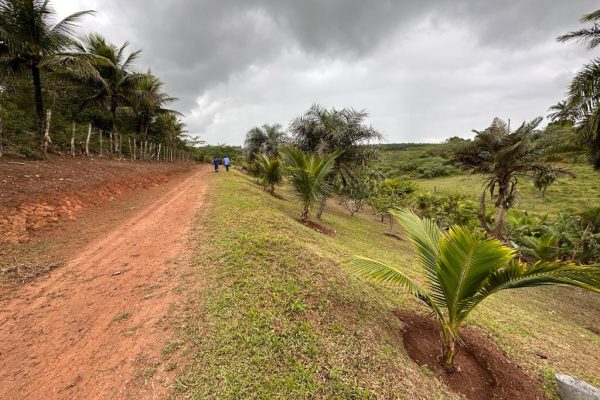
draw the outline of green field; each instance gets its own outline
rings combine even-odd
[[[342,265],[355,255],[365,255],[394,265],[412,276],[420,277],[409,242],[383,235],[387,227],[366,210],[352,218],[331,201],[323,222],[337,231],[332,237],[320,234],[296,222],[301,207],[288,190],[280,189],[283,200],[268,195],[247,176],[236,173],[211,177],[207,208],[198,216],[194,279],[202,283],[187,295],[189,306],[178,325],[185,351],[191,360],[178,381],[174,397],[199,399],[270,398],[294,399],[323,398],[457,399],[428,370],[417,365],[406,356],[399,333],[403,324],[390,312],[397,307],[427,312],[412,297],[365,283],[349,275]],[[553,372],[568,373],[600,386],[600,336],[588,328],[600,325],[600,297],[574,289],[556,287],[547,289],[526,289],[494,296],[470,317],[469,323],[491,338],[527,372],[539,378],[550,398],[558,399],[553,382]],[[567,181],[550,189],[546,200],[536,199],[543,211],[570,204],[557,194],[564,184],[571,193],[576,189],[590,199],[594,196],[581,181]],[[452,177],[419,182],[423,188],[437,187],[441,190],[464,190],[477,194],[479,185],[476,177]],[[529,190],[523,196],[538,196]]]
[[[575,174],[575,178],[567,176],[561,176],[554,185],[549,186],[544,198],[528,178],[521,178],[518,185],[515,209],[543,214],[548,213],[554,214],[562,212],[575,212],[599,205],[600,193],[600,173],[594,171],[590,165],[584,164],[572,164],[564,166]],[[480,175],[461,174],[453,176],[427,179],[416,179],[421,189],[428,191],[446,194],[457,192],[470,195],[474,200],[478,201],[481,195],[484,178]]]

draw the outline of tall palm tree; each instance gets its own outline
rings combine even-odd
[[[169,114],[182,115],[179,112],[171,109],[165,108],[166,105],[179,99],[166,94],[162,90],[164,83],[149,71],[146,74],[142,75],[136,85],[133,102],[133,106],[138,117],[139,132],[142,140],[147,140],[148,132],[150,125],[158,115],[165,114]]]
[[[265,154],[270,157],[277,157],[279,147],[286,145],[289,141],[287,136],[280,124],[265,124],[261,127],[254,127],[247,133],[244,146],[249,161],[253,161],[259,153]]]
[[[391,212],[404,227],[406,233],[417,250],[419,263],[424,270],[426,283],[422,285],[394,267],[366,258],[359,258],[348,268],[357,275],[377,283],[406,289],[429,307],[436,316],[440,326],[442,345],[441,362],[448,372],[454,371],[454,358],[457,351],[457,343],[460,343],[459,329],[473,309],[491,295],[502,290],[518,288],[559,284],[575,286],[600,293],[600,269],[596,266],[581,266],[556,262],[539,262],[529,265],[516,259],[514,250],[505,246],[496,239],[485,238],[482,234],[464,227],[454,226],[447,232],[441,230],[434,221],[420,218],[412,212],[399,210]]]
[[[373,128],[365,123],[369,113],[363,110],[359,111],[349,108],[339,110],[333,109],[329,110],[318,104],[314,104],[307,112],[293,120],[289,127],[292,133],[294,145],[303,151],[315,153],[322,156],[340,150],[344,152],[335,160],[335,170],[341,180],[342,184],[346,185],[348,179],[356,179],[355,171],[363,168],[377,158],[377,150],[369,145],[372,140],[382,140],[382,135]],[[320,203],[316,218],[320,219],[328,197],[322,197]]]
[[[584,15],[580,20],[581,23],[593,23],[592,27],[585,28],[562,35],[556,39],[560,42],[565,42],[575,40],[586,44],[587,49],[593,49],[600,44],[600,9],[591,13]]]
[[[93,74],[91,63],[92,59],[74,50],[76,45],[75,35],[78,21],[84,16],[94,14],[91,10],[77,12],[68,16],[60,21],[55,21],[56,14],[48,0],[0,0],[0,67],[7,73],[22,73],[27,72],[31,74],[35,107],[37,135],[42,145],[44,141],[45,114],[42,90],[42,70],[57,67],[64,67],[77,70],[81,73]]]
[[[125,43],[119,47],[110,43],[101,35],[94,33],[86,36],[80,47],[81,52],[100,59],[94,65],[97,71],[97,78],[91,82],[96,88],[94,95],[84,101],[84,105],[93,104],[101,104],[107,108],[111,116],[111,131],[116,144],[118,147],[118,109],[125,107],[130,107],[134,104],[134,100],[139,82],[144,79],[144,74],[134,73],[132,69],[133,64],[139,57],[141,50],[137,50],[126,54],[129,43]],[[114,150],[121,151],[117,146]]]
[[[473,141],[455,154],[454,161],[472,172],[486,175],[481,201],[481,213],[480,217],[483,227],[489,231],[486,221],[485,201],[487,192],[492,197],[497,194],[495,204],[496,212],[492,234],[499,239],[504,239],[507,212],[515,202],[518,177],[532,177],[537,174],[563,173],[570,174],[567,170],[555,167],[543,160],[544,150],[540,145],[533,140],[534,129],[541,123],[541,118],[537,118],[530,122],[524,122],[516,131],[511,131],[509,124],[499,118],[495,118],[490,126],[482,131],[474,131],[476,135]]]
[[[309,217],[310,209],[314,207],[319,201],[322,196],[326,196],[330,194],[333,188],[328,178],[334,167],[335,159],[342,153],[339,151],[334,152],[322,158],[312,154],[307,154],[296,148],[288,147],[281,150],[288,169],[290,173],[292,186],[303,203],[303,210],[301,216],[301,220],[306,221]]]
[[[576,117],[575,121],[579,135],[579,143],[588,147],[591,161],[596,170],[600,170],[600,58],[596,58],[588,63],[576,74],[569,88],[564,114],[567,110]],[[581,23],[594,23],[591,27],[583,28],[561,36],[556,40],[563,42],[574,40],[584,43],[588,49],[595,49],[600,43],[600,10],[584,15],[581,19]]]

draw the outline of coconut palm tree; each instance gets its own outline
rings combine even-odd
[[[600,293],[600,271],[598,267],[576,265],[557,262],[539,262],[529,265],[515,258],[515,250],[504,246],[501,242],[460,226],[452,226],[448,232],[442,231],[434,221],[420,218],[410,211],[397,210],[392,212],[404,228],[407,235],[417,250],[419,263],[425,272],[425,285],[418,282],[394,267],[366,258],[359,258],[349,266],[350,270],[357,275],[377,283],[406,289],[431,308],[439,323],[442,341],[441,363],[450,372],[454,371],[454,359],[460,339],[459,332],[461,326],[474,308],[491,295],[502,290],[556,284],[563,284],[579,287]]]
[[[578,110],[571,108],[566,101],[559,101],[558,103],[550,107],[549,110],[550,112],[547,117],[554,123],[567,123],[574,124],[578,120],[579,116]]]
[[[575,75],[569,89],[565,108],[562,112],[563,116],[568,113],[574,116],[580,143],[588,148],[591,162],[596,170],[600,170],[600,89],[600,59],[596,58],[587,64]],[[588,49],[593,49],[600,44],[600,10],[584,15],[581,19],[581,23],[594,23],[591,27],[583,28],[561,36],[556,40],[563,42],[574,40],[585,43]]]
[[[593,23],[592,27],[585,28],[562,35],[556,39],[560,42],[565,42],[575,40],[586,44],[587,49],[593,49],[600,44],[600,9],[591,13],[584,15],[580,20],[581,23]]]
[[[89,104],[100,104],[106,107],[111,116],[111,132],[115,142],[115,150],[119,153],[118,140],[118,117],[117,113],[119,109],[132,106],[136,97],[136,91],[140,82],[144,80],[145,75],[131,72],[133,64],[139,57],[141,50],[137,50],[126,54],[129,43],[125,43],[119,47],[110,43],[101,35],[94,33],[86,36],[80,47],[81,52],[102,60],[93,64],[97,71],[97,78],[88,83],[96,87],[94,95],[84,101],[84,107]]]
[[[328,178],[334,168],[335,160],[342,153],[339,151],[334,152],[322,158],[313,154],[307,154],[296,148],[288,147],[281,150],[284,159],[290,174],[292,186],[303,203],[303,209],[300,219],[306,221],[309,217],[310,209],[314,207],[319,201],[322,196],[329,196],[333,189],[333,187]]]
[[[486,230],[490,231],[486,221],[485,201],[487,192],[492,198],[496,195],[495,207],[496,211],[494,225],[490,232],[497,238],[503,240],[506,222],[506,214],[515,202],[518,177],[533,177],[537,174],[571,174],[566,169],[555,167],[543,160],[544,148],[533,140],[534,131],[541,121],[541,117],[529,122],[523,123],[517,130],[511,131],[509,124],[499,118],[495,118],[490,126],[482,131],[474,131],[476,135],[474,140],[455,154],[454,161],[458,164],[474,173],[479,173],[485,176],[484,188],[481,198],[481,212],[480,217],[482,225]]]
[[[281,124],[265,124],[261,127],[254,127],[247,133],[244,146],[245,148],[246,156],[249,161],[253,161],[258,154],[265,154],[269,157],[277,157],[279,147],[286,145],[289,140],[286,134],[283,130]]]
[[[303,151],[316,153],[318,155],[323,156],[338,150],[344,151],[335,161],[335,170],[344,186],[349,179],[356,179],[356,170],[362,169],[378,157],[376,149],[367,145],[374,140],[382,140],[382,135],[370,126],[366,125],[365,121],[369,115],[365,110],[359,111],[349,108],[339,110],[333,109],[329,110],[318,104],[314,104],[307,112],[293,120],[290,126],[294,145]],[[316,218],[320,219],[328,197],[322,197],[320,203]]]
[[[178,100],[178,99],[167,94],[162,91],[164,83],[149,70],[146,74],[141,75],[134,90],[133,107],[138,117],[139,132],[142,140],[147,140],[148,132],[150,125],[158,115],[165,114],[173,114],[181,116],[180,112],[164,107],[168,104]]]
[[[264,187],[273,195],[275,191],[275,186],[281,183],[283,179],[283,170],[281,160],[277,158],[271,158],[264,154],[257,154],[256,160],[258,175]]]
[[[91,10],[77,12],[68,16],[60,21],[55,21],[56,14],[48,0],[0,0],[0,67],[4,72],[13,73],[30,73],[32,80],[35,109],[37,134],[42,146],[45,140],[44,132],[46,120],[42,90],[42,70],[63,67],[86,74],[95,74],[91,65],[92,58],[75,51],[76,41],[74,37],[76,33],[77,23],[84,16],[94,14]]]

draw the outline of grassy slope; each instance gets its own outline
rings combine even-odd
[[[544,199],[529,180],[521,179],[518,185],[516,209],[544,214],[571,211],[578,211],[593,206],[597,206],[600,198],[600,174],[594,171],[590,165],[582,164],[573,164],[566,167],[576,174],[576,178],[560,176],[556,183],[548,188]],[[435,178],[431,179],[420,179],[416,180],[422,189],[430,191],[436,191],[443,193],[459,192],[468,194],[478,201],[481,195],[483,178],[479,175],[458,175],[456,176]]]
[[[300,209],[290,193],[283,193],[286,200],[276,199],[266,194],[247,177],[233,173],[212,177],[208,209],[198,220],[204,231],[195,260],[198,276],[204,283],[191,299],[193,306],[182,325],[182,336],[190,344],[192,363],[184,372],[177,385],[176,398],[367,398],[442,399],[455,398],[426,370],[415,365],[404,353],[399,335],[401,323],[389,313],[394,307],[423,308],[408,296],[389,292],[354,279],[340,266],[354,254],[366,255],[395,265],[413,275],[420,274],[414,267],[413,255],[407,243],[382,235],[387,226],[376,221],[367,212],[352,219],[336,206],[330,207],[324,221],[338,231],[332,238],[310,230],[294,220]],[[553,288],[500,295],[484,304],[477,314],[479,326],[528,371],[548,377],[554,368],[600,384],[600,337],[584,328],[591,325],[600,326],[600,297],[567,289]],[[534,353],[544,354],[548,359],[544,360]]]

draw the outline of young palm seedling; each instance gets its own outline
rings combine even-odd
[[[505,246],[498,240],[485,237],[479,233],[460,226],[452,226],[448,232],[442,231],[435,222],[428,219],[421,219],[410,211],[397,210],[390,212],[403,226],[407,235],[416,248],[419,261],[425,272],[426,282],[423,286],[397,269],[379,262],[364,258],[358,258],[349,268],[359,276],[375,282],[406,289],[430,307],[439,321],[442,341],[442,365],[449,372],[454,371],[454,358],[459,337],[459,329],[471,311],[485,299],[500,290],[556,284],[565,284],[600,292],[600,271],[598,267],[577,265],[558,262],[539,262],[529,265],[515,258],[515,251]]]
[[[263,154],[258,154],[256,158],[256,167],[258,176],[262,184],[269,193],[274,194],[275,190],[275,186],[281,183],[283,178],[283,170],[281,162],[278,158],[271,158]]]

